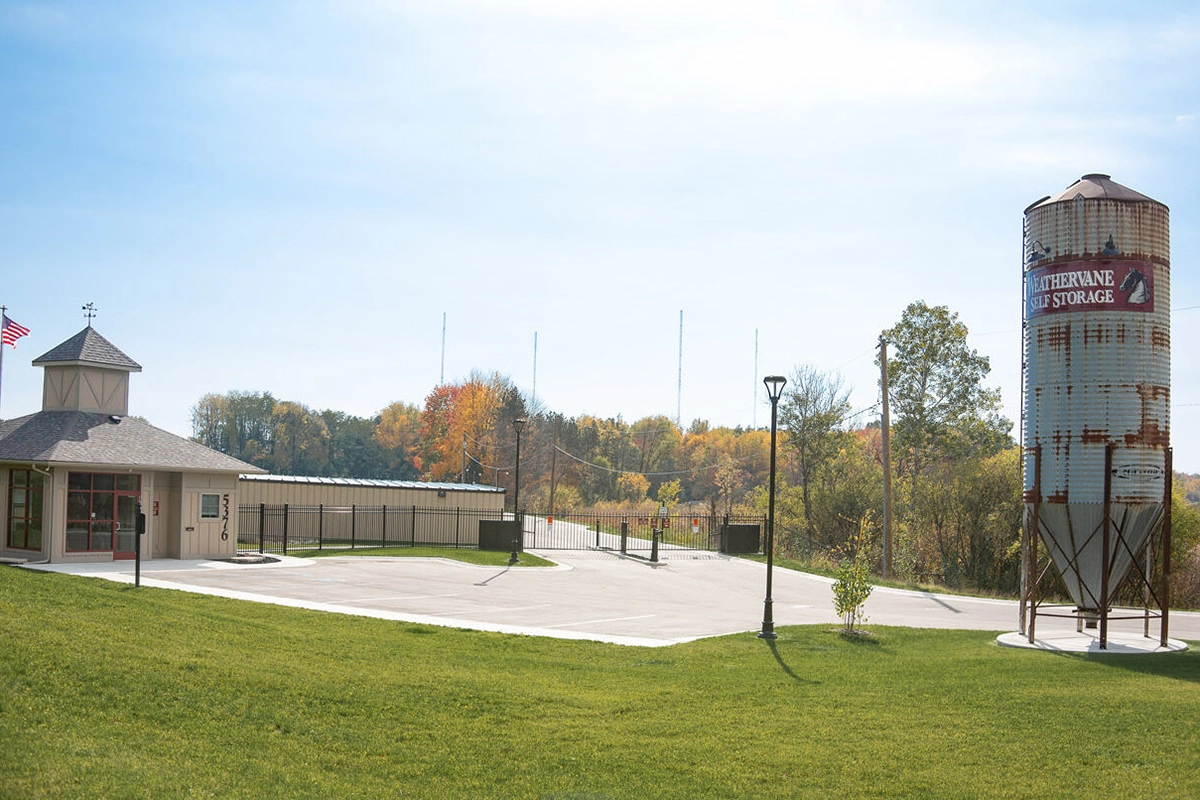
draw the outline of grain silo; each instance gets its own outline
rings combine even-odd
[[[1100,647],[1106,647],[1107,627],[1118,590],[1126,579],[1143,587],[1147,636],[1151,616],[1161,617],[1161,640],[1166,643],[1169,564],[1164,556],[1161,580],[1150,580],[1158,554],[1168,553],[1171,472],[1169,438],[1170,378],[1170,294],[1169,213],[1165,205],[1112,181],[1108,175],[1088,174],[1056,196],[1044,198],[1026,209],[1024,231],[1024,381],[1023,418],[1025,526],[1021,625],[1032,643],[1037,615],[1057,615],[1039,599],[1038,585],[1047,568],[1039,564],[1039,537],[1075,605],[1065,613],[1074,616],[1080,626],[1099,627]]]

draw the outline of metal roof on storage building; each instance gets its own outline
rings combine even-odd
[[[495,493],[504,493],[505,489],[491,485],[442,482],[431,482],[404,480],[365,479],[261,474],[242,474],[239,479],[245,481],[347,487],[468,492]]]

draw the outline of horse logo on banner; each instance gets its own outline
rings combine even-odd
[[[1131,268],[1119,287],[1119,291],[1128,292],[1126,296],[1126,303],[1130,305],[1141,305],[1150,301],[1150,293],[1149,282],[1143,273],[1136,268]]]

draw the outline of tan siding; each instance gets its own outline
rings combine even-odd
[[[45,368],[43,384],[43,410],[78,410],[86,412],[124,415],[128,414],[128,373],[99,368],[71,365]]]
[[[190,473],[182,475],[183,513],[180,557],[185,559],[196,558],[227,558],[236,555],[237,525],[237,511],[239,488],[236,476],[227,474]],[[222,517],[215,520],[201,520],[200,515],[200,496],[207,493],[220,495],[222,502]],[[225,517],[225,498],[228,494],[228,516]],[[221,536],[223,529],[227,535],[223,540]]]
[[[253,481],[240,481],[239,503],[252,504],[315,506],[319,505],[348,507],[352,505],[369,506],[417,506],[421,508],[461,508],[499,510],[503,508],[505,495],[500,492],[487,492],[445,489],[445,497],[439,497],[437,488],[404,488]]]

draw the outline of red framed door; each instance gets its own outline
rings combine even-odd
[[[127,559],[134,559],[136,551],[136,521],[138,494],[129,494],[117,493],[115,497],[115,504],[116,518],[114,522],[115,532],[113,555],[114,560]]]

